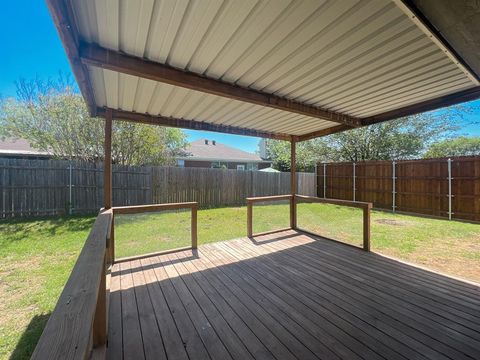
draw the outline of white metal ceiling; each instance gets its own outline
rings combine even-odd
[[[145,0],[71,0],[82,39],[108,48],[214,78],[357,117],[367,117],[472,87],[477,84],[428,33],[395,2],[386,0]],[[142,113],[175,117],[295,135],[300,135],[338,125],[332,122],[241,102],[97,68],[89,67],[97,105]]]

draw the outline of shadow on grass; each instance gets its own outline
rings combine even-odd
[[[28,237],[29,233],[34,232],[51,236],[55,236],[60,229],[63,232],[74,232],[90,230],[95,220],[95,216],[65,216],[61,217],[49,217],[29,218],[0,220],[0,230],[3,234],[4,240],[11,241],[20,241]]]
[[[148,223],[152,221],[159,221],[157,222],[172,220],[170,219],[175,219],[175,221],[182,221],[186,222],[190,220],[190,209],[185,210],[166,210],[155,212],[147,212],[135,214],[121,214],[115,216],[115,223],[118,225],[138,224],[143,223]],[[179,216],[177,217],[168,217],[171,216]]]
[[[51,314],[52,313],[47,314],[35,315],[31,320],[29,324],[21,336],[15,348],[10,357],[10,360],[19,360],[30,359],[31,356],[39,339],[48,320]]]

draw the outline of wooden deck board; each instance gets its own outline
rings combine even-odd
[[[131,271],[131,263],[123,263],[120,267],[120,278],[121,292],[122,310],[121,314],[122,318],[123,346],[123,355],[125,359],[145,359],[141,329],[137,304]]]
[[[282,276],[284,268],[279,272],[277,268],[278,265],[272,262],[267,262],[267,264],[257,264],[248,272],[262,282],[271,282],[267,286],[275,292],[275,287],[282,289],[293,301],[295,308],[303,308],[307,311],[307,315],[316,322],[325,324],[325,320],[329,322],[334,326],[332,328],[333,334],[342,333],[339,339],[341,341],[359,356],[368,356],[368,358],[383,358],[379,354],[384,355],[390,359],[405,359],[399,353],[395,353],[390,347],[392,344],[385,345],[377,339],[379,332],[376,328],[367,324],[358,317],[351,316],[348,312],[344,318],[337,317],[334,311],[336,306],[332,304],[332,309],[328,310],[322,306],[322,299],[318,293],[314,293],[307,283],[303,281],[300,289],[297,282],[299,280],[292,277],[286,277]],[[365,344],[368,344],[369,349],[365,349]],[[408,351],[408,348],[404,348],[403,351]],[[391,343],[393,339],[389,339]]]
[[[420,329],[427,333],[435,334],[436,339],[441,338],[443,333],[439,332],[437,328],[426,327],[422,321],[416,321],[416,317],[414,317],[406,311],[402,311],[404,307],[396,307],[390,298],[377,300],[376,295],[372,292],[367,292],[362,289],[356,289],[355,281],[348,277],[343,278],[341,282],[335,284],[336,277],[339,277],[339,272],[334,270],[334,277],[326,271],[322,273],[313,272],[309,269],[299,267],[301,275],[305,277],[311,277],[310,281],[320,290],[326,288],[329,290],[323,293],[330,301],[337,302],[343,308],[350,312],[352,312],[366,321],[378,319],[382,321],[377,323],[378,328],[385,332],[397,337],[402,337],[407,341],[411,342],[403,336],[402,333],[398,334],[398,329],[418,340],[422,340],[427,337],[417,330]],[[347,307],[346,304],[350,304],[354,307]],[[348,284],[351,286],[343,286],[343,284]],[[444,338],[450,340],[449,336]],[[442,346],[441,343],[436,346]],[[435,357],[439,357],[435,353]],[[325,278],[328,280],[321,280]]]
[[[410,358],[419,358],[420,354],[433,359],[440,358],[436,352],[434,353],[427,347],[423,346],[415,338],[407,337],[397,329],[398,324],[394,323],[389,318],[378,312],[375,308],[367,309],[360,303],[349,303],[348,299],[341,293],[336,297],[330,292],[324,290],[325,286],[321,285],[317,287],[314,286],[315,279],[323,274],[309,274],[305,267],[291,273],[293,282],[287,283],[288,279],[277,278],[277,283],[279,287],[285,284],[293,289],[292,295],[302,292],[301,298],[305,295],[309,296],[312,308],[316,309],[315,301],[321,305],[324,301],[332,303],[331,307],[336,313],[343,312],[343,319],[361,329],[366,333],[374,336],[373,340],[366,339],[362,333],[358,338],[370,347],[375,346],[375,351],[379,352],[385,357],[390,359],[397,358],[401,354]],[[263,264],[258,266],[264,266],[264,270],[260,276],[269,277],[269,272],[281,274],[292,269],[285,269],[290,266],[293,259],[285,259],[289,265],[278,265],[264,257]],[[352,326],[343,324],[342,328],[352,330]],[[388,348],[392,348],[398,352],[397,354],[390,352]],[[382,332],[390,336],[385,338]],[[419,351],[415,354],[412,350]],[[395,339],[401,339],[401,342]],[[415,332],[413,328],[411,332]],[[354,332],[352,336],[356,336]]]
[[[275,297],[271,297],[266,293],[263,290],[253,279],[249,279],[243,276],[234,269],[230,269],[227,275],[230,279],[238,284],[253,300],[262,305],[270,304],[264,308],[271,316],[278,319],[290,329],[290,332],[296,336],[298,340],[302,342],[314,354],[327,356],[333,359],[338,358],[338,356],[326,347],[322,342],[318,341],[318,337],[322,334],[320,332],[316,334],[317,338],[304,329],[305,326],[308,319],[297,314],[290,319],[288,315],[291,310],[285,302]],[[239,284],[237,281],[241,279]]]
[[[242,318],[228,303],[217,289],[211,284],[206,274],[209,270],[201,271],[204,269],[200,263],[200,260],[192,260],[194,261],[183,263],[186,268],[188,268],[193,277],[221,314],[241,341],[247,348],[254,358],[270,359],[274,359],[273,355],[268,350],[250,329]]]
[[[341,244],[289,230],[250,239],[246,238],[203,245],[196,251],[185,251],[115,264],[112,269],[107,357],[111,359],[152,359],[400,359],[480,359],[480,287],[371,253],[367,253]]]

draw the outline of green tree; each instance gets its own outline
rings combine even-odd
[[[451,156],[471,156],[480,155],[480,137],[466,137],[462,136],[457,138],[443,140],[432,144],[428,149],[424,156],[426,158],[450,157]]]
[[[394,160],[420,157],[427,147],[440,138],[451,136],[459,128],[458,124],[466,110],[459,106],[447,109],[440,114],[428,113],[419,114],[335,134],[323,139],[331,150],[330,155],[332,161],[347,161],[354,162],[370,160]]]
[[[343,132],[324,137],[302,142],[297,145],[297,167],[302,171],[311,171],[317,162],[342,161],[356,162],[370,160],[393,160],[420,157],[431,144],[442,138],[451,137],[459,128],[460,122],[464,120],[463,115],[469,111],[465,106],[455,106],[436,113],[426,113],[415,115]],[[290,171],[290,148],[288,143],[269,139],[266,143],[267,154],[272,161],[275,168],[285,171]]]
[[[314,170],[315,164],[319,161],[327,161],[329,158],[330,149],[325,142],[320,139],[313,139],[313,140],[297,143],[296,152],[297,171],[301,171],[310,172]],[[266,152],[267,158],[271,159],[273,167],[281,171],[290,171],[290,142],[268,139],[266,141]]]
[[[50,152],[58,158],[79,159],[90,161],[97,161],[104,157],[104,119],[91,118],[82,97],[74,89],[72,81],[67,78],[61,76],[55,81],[37,79],[29,81],[21,80],[17,83],[17,98],[3,99],[0,105],[0,136],[5,137],[22,138],[28,140],[34,148]],[[114,121],[113,129],[112,156],[114,162],[126,165],[157,164],[172,164],[174,156],[180,153],[186,147],[186,137],[183,131],[177,129],[118,121]]]

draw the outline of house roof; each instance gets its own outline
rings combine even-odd
[[[47,156],[51,155],[50,153],[33,148],[27,140],[23,139],[14,139],[10,138],[2,139],[0,137],[0,155],[9,156],[17,155],[28,156]]]
[[[442,16],[456,25],[441,32],[430,21],[437,19],[426,16],[414,5],[425,1],[379,0],[309,1],[293,0],[197,1],[177,0],[128,2],[96,0],[87,1],[48,0],[49,6],[70,60],[79,85],[93,115],[170,126],[277,138],[303,140],[470,100],[480,97],[479,76],[466,61],[471,53],[478,53],[478,46],[458,46],[463,40],[450,35],[451,44],[444,38],[472,18],[463,18],[446,6],[435,6]],[[455,8],[464,9],[469,0],[455,1]],[[480,37],[478,32],[470,31],[474,40]],[[444,5],[451,0],[437,0]]]
[[[220,161],[243,162],[268,162],[267,160],[263,160],[258,154],[250,153],[212,140],[204,139],[199,139],[189,144],[185,151],[185,156],[180,157],[180,159],[184,159],[202,161]]]

